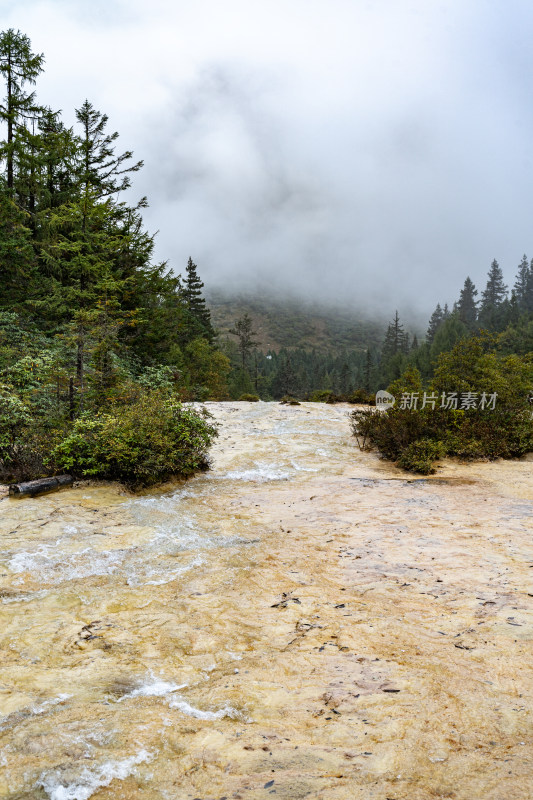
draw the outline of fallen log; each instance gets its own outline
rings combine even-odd
[[[31,496],[56,490],[64,486],[72,484],[74,480],[72,476],[68,475],[61,475],[57,476],[12,484],[9,485],[9,496]]]

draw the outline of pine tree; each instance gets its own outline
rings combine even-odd
[[[199,336],[207,339],[211,342],[216,335],[212,326],[210,313],[202,293],[204,285],[200,279],[197,272],[197,266],[190,257],[186,269],[186,277],[183,285],[182,294],[189,316],[189,330],[187,333],[190,339]]]
[[[241,319],[237,320],[234,328],[229,331],[229,333],[238,337],[238,349],[241,359],[241,365],[243,373],[246,369],[246,364],[252,349],[257,343],[253,337],[257,334],[253,329],[253,324],[251,319],[246,312]]]
[[[372,357],[369,349],[366,350],[364,373],[364,388],[366,392],[370,392],[371,383],[372,367]]]
[[[76,160],[79,142],[74,135],[72,128],[67,129],[59,117],[59,113],[46,108],[39,118],[40,144],[42,155],[42,172],[41,203],[43,208],[55,208],[71,199],[76,187]]]
[[[284,353],[282,357],[281,363],[277,371],[272,380],[271,387],[272,394],[277,398],[287,395],[291,396],[298,394],[298,378],[294,368],[290,353]],[[328,386],[324,388],[331,388],[331,382],[328,375]]]
[[[22,310],[25,299],[31,295],[37,281],[33,248],[31,242],[31,233],[27,225],[26,215],[24,215],[5,191],[0,191],[0,269],[1,273],[0,288],[0,308],[13,308]]]
[[[531,314],[533,313],[533,258],[530,265],[529,274],[527,280],[524,291],[523,303],[523,307],[526,313]]]
[[[118,133],[107,132],[108,118],[86,101],[76,112],[76,130],[64,126],[58,113],[39,105],[30,89],[42,69],[43,57],[32,53],[29,39],[13,29],[0,34],[0,71],[7,87],[0,101],[0,121],[7,132],[0,144],[0,317],[20,312],[33,319],[47,349],[54,353],[53,403],[73,420],[77,411],[90,410],[114,397],[127,400],[138,369],[163,364],[186,391],[192,382],[201,382],[198,395],[206,391],[218,397],[224,396],[229,362],[213,345],[214,333],[204,299],[195,290],[204,285],[191,273],[184,288],[164,264],[152,264],[154,238],[145,230],[141,214],[145,199],[132,206],[118,195],[130,186],[130,177],[143,163],[134,161],[131,152],[115,153]],[[123,379],[126,396],[118,388]],[[38,397],[36,404],[45,407]]]
[[[43,113],[41,124],[41,140],[47,146],[48,154],[43,160],[43,208],[39,216],[40,232],[40,258],[46,278],[45,295],[39,305],[56,317],[71,319],[71,309],[81,308],[87,310],[97,302],[99,294],[96,288],[101,281],[112,279],[118,301],[122,304],[126,299],[126,309],[133,310],[132,299],[140,300],[139,287],[142,271],[148,268],[153,248],[153,238],[144,231],[140,210],[147,204],[144,197],[132,208],[115,196],[130,185],[129,173],[140,170],[142,162],[130,165],[131,151],[115,156],[114,145],[119,133],[106,134],[107,116],[98,112],[86,101],[75,113],[82,128],[82,136],[74,136],[72,131],[66,130],[52,112]]]
[[[0,117],[7,125],[7,141],[1,145],[0,156],[6,163],[6,180],[8,192],[13,197],[15,178],[14,172],[15,150],[15,134],[25,120],[34,119],[39,115],[41,108],[36,104],[34,91],[29,93],[25,90],[26,84],[34,85],[38,76],[43,70],[44,55],[40,54],[34,54],[31,50],[31,43],[28,37],[20,32],[10,29],[0,34],[0,72],[4,75],[6,84],[6,95],[0,106]]]
[[[31,120],[28,124],[19,126],[14,137],[14,160],[15,182],[13,195],[19,207],[28,212],[28,224],[35,236],[36,230],[36,214],[37,206],[41,193],[41,178],[42,166],[41,161],[42,153],[40,145],[40,136],[35,127],[35,120]]]
[[[430,345],[433,341],[436,333],[439,328],[444,320],[444,316],[443,311],[439,303],[438,303],[433,313],[430,318],[427,332],[426,336],[426,340]]]
[[[97,111],[87,99],[76,112],[76,117],[82,128],[82,133],[79,138],[80,146],[80,156],[78,166],[78,180],[86,193],[91,190],[99,200],[119,193],[129,188],[131,184],[130,173],[138,171],[143,165],[143,161],[128,165],[133,156],[132,151],[127,151],[120,155],[115,154],[114,142],[119,138],[118,132],[106,133],[108,116]]]
[[[459,318],[465,324],[468,329],[472,331],[475,327],[477,319],[477,303],[476,299],[477,291],[469,276],[464,282],[464,286],[461,291],[459,300],[457,303],[457,311]]]
[[[514,288],[511,292],[510,298],[507,302],[508,306],[507,314],[508,318],[508,324],[515,325],[518,321],[520,317],[520,308],[516,294]]]
[[[493,306],[497,306],[502,303],[507,295],[507,287],[504,283],[502,271],[497,261],[493,259],[488,275],[488,279],[486,287],[482,294],[482,307]]]
[[[340,393],[344,395],[348,394],[353,388],[351,378],[351,371],[348,364],[344,361],[340,370],[338,384]]]
[[[460,319],[458,313],[451,313],[439,328],[430,347],[430,358],[434,363],[440,353],[451,350],[455,343],[469,334],[465,324]]]
[[[394,319],[389,325],[385,337],[382,349],[382,358],[386,360],[394,356],[398,353],[406,353],[408,350],[408,335],[404,330],[403,326],[400,322],[398,313],[396,310]]]
[[[514,286],[514,291],[516,298],[517,305],[521,309],[524,307],[530,278],[530,266],[526,255],[524,254],[521,262],[519,265]]]
[[[488,275],[488,281],[485,289],[482,293],[481,305],[479,313],[479,325],[491,331],[501,330],[505,325],[505,313],[504,302],[507,298],[507,287],[504,283],[502,271],[498,263],[495,259],[491,265]]]

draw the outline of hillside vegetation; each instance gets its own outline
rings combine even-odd
[[[344,350],[365,350],[378,347],[382,339],[386,320],[370,319],[358,312],[318,304],[273,297],[237,296],[211,291],[206,294],[213,325],[221,337],[225,337],[236,321],[246,313],[251,317],[258,349],[265,353],[269,351],[279,352],[283,348],[298,348],[315,351],[320,354],[329,354]]]
[[[5,136],[0,148],[0,480],[38,477],[66,469],[78,475],[121,479],[133,485],[149,485],[172,474],[188,475],[208,464],[207,452],[217,430],[203,414],[182,406],[182,402],[241,398],[371,401],[371,393],[386,386],[413,393],[438,391],[498,393],[502,406],[479,418],[456,407],[429,416],[416,408],[398,408],[385,417],[369,416],[367,435],[385,455],[407,466],[429,468],[440,452],[487,456],[520,454],[530,447],[530,419],[524,411],[527,391],[533,390],[533,266],[524,255],[510,294],[497,260],[492,262],[481,298],[469,277],[453,307],[436,305],[424,341],[402,323],[397,311],[387,327],[381,312],[370,319],[354,310],[318,306],[288,298],[237,296],[211,292],[209,309],[196,263],[189,257],[184,276],[154,259],[154,236],[145,229],[142,214],[148,199],[131,202],[131,178],[143,167],[130,151],[118,149],[118,133],[110,130],[108,117],[85,99],[75,111],[75,125],[67,127],[58,112],[40,104],[32,88],[43,70],[44,56],[33,53],[27,36],[12,29],[0,34],[0,73],[6,86],[0,109]],[[469,362],[479,379],[470,386],[465,375],[440,386],[447,354],[461,359],[478,336],[482,353]],[[504,401],[504,379],[513,387],[513,400]]]

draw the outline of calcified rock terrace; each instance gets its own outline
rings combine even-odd
[[[345,406],[226,403],[207,405],[222,425],[210,472],[141,496],[129,496],[118,487],[87,485],[34,499],[0,501],[1,554],[0,655],[0,797],[61,800],[263,798],[343,800],[506,800],[531,798],[531,733],[533,560],[532,535],[533,465],[530,461],[444,465],[434,477],[422,479],[402,473],[370,453],[361,453],[350,435]]]

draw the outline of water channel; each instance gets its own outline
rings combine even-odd
[[[217,799],[428,800],[435,797],[463,800],[525,800],[533,795],[532,761],[533,617],[533,463],[527,460],[464,465],[449,461],[427,480],[403,473],[371,453],[359,451],[349,431],[347,406],[208,403],[220,426],[210,472],[136,496],[113,485],[86,484],[35,499],[0,499],[0,798],[50,800]]]

